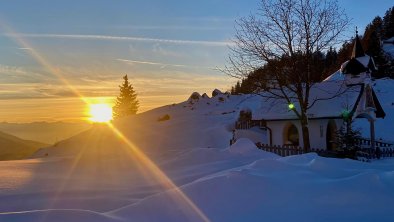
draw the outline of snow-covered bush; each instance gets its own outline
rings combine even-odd
[[[194,100],[198,101],[201,97],[201,95],[197,92],[193,92],[189,98],[189,100]]]
[[[218,89],[214,89],[216,90],[213,90],[212,95],[212,97],[216,97],[218,95],[224,94]]]

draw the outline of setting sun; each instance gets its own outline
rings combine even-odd
[[[109,122],[111,119],[112,121],[112,107],[108,104],[92,104],[91,103],[89,112],[90,114],[90,121],[95,122],[102,122],[100,123]]]

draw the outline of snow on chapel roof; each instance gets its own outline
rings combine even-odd
[[[324,82],[327,81],[344,81],[345,79],[345,77],[343,73],[339,70],[329,76],[325,79],[323,80]]]
[[[317,118],[342,118],[342,112],[347,111],[356,117],[361,112],[373,109],[377,118],[384,118],[385,114],[372,88],[369,84],[370,78],[369,72],[376,70],[373,58],[365,54],[358,36],[357,32],[352,54],[351,59],[342,64],[341,69],[325,79],[324,81],[315,84],[311,87],[309,101],[309,107],[307,114],[310,119]],[[298,119],[295,113],[289,109],[289,105],[285,99],[270,98],[271,94],[267,91],[262,93],[263,100],[259,108],[252,111],[252,118],[256,120],[275,120]],[[291,103],[300,111],[300,106],[297,102],[296,95]]]
[[[308,117],[312,119],[315,118],[341,118],[342,112],[346,110],[350,111],[354,109],[361,94],[363,89],[362,85],[347,86],[343,81],[324,81],[316,84],[311,88],[310,95],[310,108],[308,111]],[[263,100],[259,108],[252,111],[253,119],[275,120],[294,119],[299,119],[292,110],[289,110],[287,102],[283,100],[273,99],[264,99],[265,96],[269,97],[269,93],[262,93]],[[295,101],[291,101],[295,106],[295,108],[299,110],[299,104]]]

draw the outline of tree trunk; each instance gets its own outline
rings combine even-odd
[[[303,148],[305,152],[309,152],[310,150],[309,130],[308,125],[308,120],[306,116],[304,114],[301,118],[301,126],[302,130],[303,146],[304,146]]]

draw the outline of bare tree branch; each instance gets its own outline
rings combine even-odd
[[[257,13],[240,19],[236,23],[236,32],[234,40],[234,45],[230,47],[230,53],[228,59],[228,64],[221,70],[231,76],[242,79],[247,77],[256,70],[263,68],[262,77],[258,89],[265,91],[264,96],[268,98],[282,100],[288,103],[298,102],[300,108],[292,110],[301,121],[304,139],[304,146],[309,147],[308,117],[307,111],[323,98],[310,98],[311,89],[323,73],[316,60],[321,52],[338,43],[341,34],[348,26],[349,20],[343,10],[339,8],[336,0],[261,0],[260,6]]]

